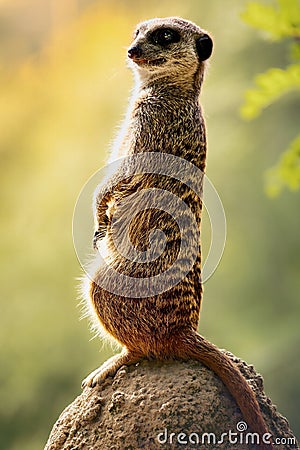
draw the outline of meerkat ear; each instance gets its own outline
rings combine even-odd
[[[209,58],[211,55],[213,47],[213,42],[209,35],[205,34],[196,39],[196,47],[198,55],[198,56],[201,62]]]

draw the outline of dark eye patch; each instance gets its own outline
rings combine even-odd
[[[151,41],[156,45],[165,46],[170,44],[175,43],[180,41],[180,34],[176,31],[172,29],[166,28],[160,28],[162,29],[158,29],[151,33],[150,38]]]

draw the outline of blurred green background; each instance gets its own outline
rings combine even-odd
[[[266,392],[289,421],[294,432],[300,436],[299,409],[300,405],[299,358],[299,299],[300,285],[299,192],[284,191],[278,198],[271,199],[264,193],[263,178],[265,170],[275,164],[281,152],[297,134],[299,122],[299,96],[289,95],[264,111],[260,117],[250,122],[243,121],[239,113],[246,89],[252,86],[254,75],[271,67],[284,67],[287,63],[286,43],[269,43],[263,34],[245,25],[240,16],[248,2],[241,0],[211,0],[124,1],[52,0],[0,0],[0,62],[1,228],[1,310],[0,319],[1,351],[0,416],[0,448],[6,450],[39,450],[44,446],[53,423],[61,412],[80,392],[81,379],[113,353],[97,339],[92,340],[87,321],[80,321],[77,277],[82,274],[72,244],[72,215],[76,199],[84,183],[105,161],[110,143],[125,110],[133,79],[125,64],[126,46],[130,43],[132,30],[137,22],[155,16],[179,15],[193,20],[214,35],[215,49],[201,98],[207,120],[209,149],[207,173],[221,196],[227,216],[228,232],[225,252],[218,270],[206,284],[199,331],[222,348],[226,348],[255,366],[264,375]]]

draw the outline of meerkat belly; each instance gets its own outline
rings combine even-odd
[[[139,201],[133,204],[125,198],[118,201],[113,208],[114,213],[111,219],[106,238],[102,241],[103,255],[107,262],[112,268],[125,276],[137,278],[150,278],[167,271],[172,275],[173,268],[182,274],[181,279],[192,269],[194,263],[200,254],[200,231],[201,203],[194,197],[189,201],[184,201],[180,200],[178,204],[174,205],[167,204],[164,209],[156,206],[155,202],[143,202],[144,196],[139,205]]]
[[[138,298],[124,297],[101,288],[101,280],[105,273],[100,269],[95,280],[91,285],[91,300],[100,322],[106,332],[120,343],[145,354],[151,354],[155,356],[164,357],[158,352],[164,352],[168,349],[167,345],[169,337],[178,329],[187,326],[197,329],[201,299],[201,284],[198,279],[197,292],[195,286],[196,273],[193,269],[182,281],[168,291],[152,297]]]

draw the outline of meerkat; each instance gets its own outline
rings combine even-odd
[[[135,88],[114,157],[137,155],[153,152],[157,154],[171,154],[192,163],[204,174],[206,162],[206,137],[205,124],[199,100],[206,62],[212,53],[213,43],[209,34],[190,21],[174,17],[147,20],[137,26],[132,44],[128,50],[128,59],[135,76]],[[110,336],[123,347],[123,351],[111,358],[83,381],[83,386],[94,387],[109,375],[113,376],[121,366],[133,364],[144,358],[161,360],[176,359],[184,360],[196,359],[215,372],[235,399],[249,427],[261,436],[268,431],[253,391],[236,366],[226,355],[197,332],[202,296],[201,269],[201,245],[192,246],[181,261],[183,278],[175,285],[163,292],[147,297],[130,296],[130,292],[124,286],[124,295],[102,288],[102,280],[108,276],[107,265],[97,267],[89,284],[88,306],[93,320]],[[194,216],[199,230],[201,221],[202,201],[186,184],[180,182],[174,177],[150,173],[137,174],[126,176],[130,162],[126,161],[99,187],[95,200],[96,231],[94,237],[94,247],[105,241],[109,256],[109,265],[118,272],[134,278],[153,277],[171,267],[178,255],[181,237],[176,222],[168,213],[152,205],[135,216],[135,211],[120,212],[117,221],[113,219],[125,198],[142,190],[161,189],[169,191],[184,201]],[[156,229],[162,230],[166,237],[166,243],[159,258],[144,262],[130,260],[119,253],[112,238],[112,226],[122,228],[123,214],[131,214],[130,241],[139,251],[144,252],[151,246],[150,233]],[[198,238],[193,236],[187,221],[183,221],[183,232],[192,240]],[[191,270],[185,275],[185,268],[194,260]],[[193,180],[199,184],[204,180]]]

